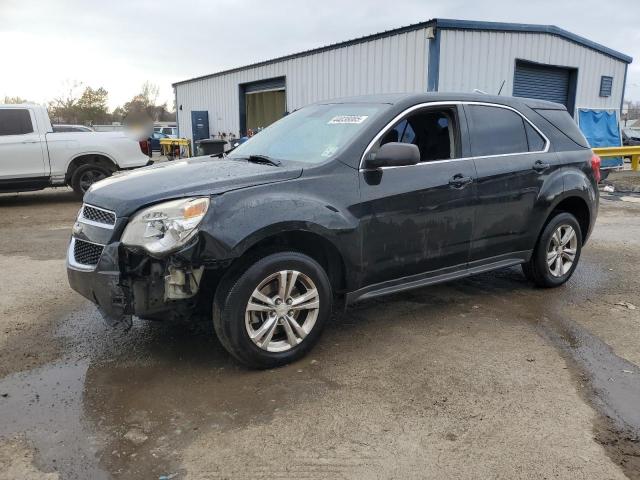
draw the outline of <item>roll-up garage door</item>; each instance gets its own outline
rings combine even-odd
[[[562,104],[569,107],[569,94],[571,73],[571,69],[559,67],[542,65],[526,62],[516,61],[514,80],[513,96],[520,97],[526,97],[550,101]]]

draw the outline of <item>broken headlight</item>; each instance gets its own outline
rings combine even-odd
[[[160,203],[145,209],[133,216],[126,227],[122,237],[122,243],[130,247],[141,247],[152,255],[161,255],[173,252],[183,246],[196,234],[198,227],[209,207],[209,198],[187,198]]]

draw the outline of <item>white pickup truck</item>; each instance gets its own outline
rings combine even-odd
[[[110,175],[116,171],[144,166],[150,163],[149,158],[142,151],[140,143],[123,132],[68,132],[54,133],[47,111],[43,106],[26,104],[0,105],[0,192],[9,192],[37,190],[52,186],[70,185],[78,195],[83,195],[91,184]]]

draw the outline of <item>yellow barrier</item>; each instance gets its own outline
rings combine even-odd
[[[187,147],[187,157],[191,157],[191,145],[189,140],[185,138],[162,138],[159,140],[162,154],[170,157],[174,157],[175,148],[178,147],[179,151],[178,158],[181,158],[182,147]]]
[[[632,163],[632,170],[637,171],[640,169],[640,146],[624,146],[622,147],[605,147],[593,148],[594,153],[601,157],[631,157]]]

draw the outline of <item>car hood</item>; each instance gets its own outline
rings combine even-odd
[[[166,200],[190,196],[219,194],[232,190],[298,178],[302,173],[302,168],[249,163],[243,160],[226,160],[206,156],[160,163],[152,166],[120,173],[94,184],[84,196],[84,202],[116,212],[118,217],[127,216],[144,206]]]

